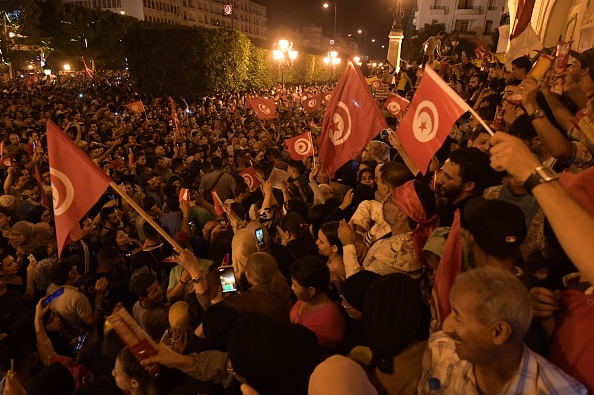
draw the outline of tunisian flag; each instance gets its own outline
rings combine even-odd
[[[291,157],[294,160],[301,160],[313,155],[314,153],[313,141],[312,139],[311,132],[307,132],[298,136],[285,140],[288,149]]]
[[[57,239],[57,245],[59,255],[67,243],[76,241],[83,237],[79,222],[98,200],[108,187],[111,179],[64,134],[56,124],[48,120],[46,125],[52,193]]]
[[[404,113],[409,105],[410,101],[397,94],[392,94],[384,101],[384,107],[393,115],[401,119],[404,115]]]
[[[249,106],[254,110],[259,119],[272,119],[277,116],[276,105],[273,99],[255,98],[250,98],[246,97],[246,101]]]
[[[462,272],[462,243],[460,213],[458,208],[454,214],[454,219],[439,264],[435,273],[432,294],[431,306],[434,319],[441,324],[449,314],[451,309],[449,299],[451,290],[456,276]]]
[[[322,102],[322,95],[309,95],[304,99],[302,101],[302,105],[305,112],[309,114],[314,112],[320,109]]]
[[[332,98],[334,93],[334,91],[330,91],[325,93],[324,93],[323,97],[326,104],[327,105],[328,105]]]
[[[244,180],[251,192],[255,191],[260,184],[260,182],[256,175],[256,172],[253,166],[250,166],[239,173],[243,178]]]
[[[138,101],[124,105],[128,108],[129,111],[138,113],[145,112],[145,109],[143,104],[141,100]]]
[[[319,158],[329,176],[333,177],[335,172],[349,160],[355,158],[372,139],[379,134],[382,129],[388,129],[387,123],[376,104],[363,75],[352,59],[349,59],[333,93],[331,100],[327,104],[322,126],[322,132],[316,141],[319,148]]]
[[[179,131],[180,127],[180,123],[177,115],[175,102],[173,98],[169,97],[171,112],[172,123],[174,128],[175,128],[176,132]]]
[[[430,67],[425,67],[424,75],[414,96],[411,104],[398,130],[398,136],[404,148],[417,167],[425,174],[427,170],[427,166],[433,156],[444,143],[453,125],[458,118],[470,109],[467,103]]]
[[[520,0],[517,9],[516,14],[516,18],[517,22],[515,27],[511,38],[512,40],[516,38],[523,33],[530,23],[532,16],[536,0]]]

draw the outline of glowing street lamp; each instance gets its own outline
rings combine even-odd
[[[63,69],[68,72],[72,69],[71,68],[69,64],[64,64]]]
[[[334,73],[335,68],[340,64],[341,60],[338,56],[338,52],[334,50],[328,52],[328,56],[324,58],[324,63],[329,66],[331,67],[331,79],[333,79]]]
[[[286,40],[279,40],[276,44],[277,49],[273,49],[273,58],[277,63],[281,70],[281,79],[283,90],[284,88],[284,70],[285,68],[293,65],[293,61],[297,58],[299,52],[293,49],[293,43]]]
[[[322,4],[324,8],[327,9],[331,6],[329,5],[332,4],[334,5],[334,23],[333,40],[336,40],[336,36],[337,8],[337,2],[326,2]]]

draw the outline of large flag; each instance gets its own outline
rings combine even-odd
[[[523,33],[530,23],[532,15],[536,0],[520,0],[518,4],[516,15],[516,24],[511,37],[512,40],[516,38]]]
[[[46,123],[50,172],[58,252],[60,254],[66,244],[73,242],[83,237],[79,223],[80,219],[90,210],[109,186],[110,178],[64,134],[56,124],[51,121]]]
[[[314,149],[312,137],[311,132],[307,132],[298,136],[285,140],[288,149],[290,154],[291,158],[295,160],[301,160],[311,156],[314,154]]]
[[[180,123],[177,115],[175,102],[173,98],[169,97],[170,106],[171,110],[171,114],[172,122],[173,126],[177,133],[178,130],[179,132],[180,127]]]
[[[251,166],[238,173],[242,176],[244,180],[251,192],[255,191],[260,184],[260,182],[256,175],[256,172],[253,166]]]
[[[129,111],[138,113],[145,112],[145,109],[143,104],[141,100],[138,101],[124,105],[128,108]]]
[[[386,121],[379,110],[360,70],[350,58],[333,92],[333,96],[326,109],[324,116],[321,135],[317,138],[317,144],[319,148],[319,158],[326,172],[332,177],[336,171],[349,160],[355,158],[375,136],[388,127]]]
[[[471,108],[431,67],[426,67],[424,75],[414,96],[411,104],[398,130],[398,134],[401,144],[417,167],[425,174],[427,170],[427,166],[433,156],[443,144],[456,120]]]
[[[309,114],[314,112],[320,109],[322,102],[322,95],[307,95],[307,97],[306,98],[302,100],[302,105],[305,112]]]
[[[84,66],[84,70],[87,75],[91,78],[94,78],[94,74],[92,70],[87,66],[86,60],[85,60],[83,56],[82,58]]]
[[[384,103],[384,107],[393,115],[398,118],[402,119],[406,110],[410,103],[410,101],[397,94],[391,94]]]
[[[439,323],[443,322],[450,312],[451,309],[449,299],[451,289],[454,283],[455,278],[462,270],[462,239],[461,230],[460,211],[458,208],[454,214],[454,219],[439,264],[435,273],[432,294],[432,308],[434,317]]]
[[[272,119],[277,116],[276,105],[273,99],[257,98],[250,98],[246,97],[246,101],[249,106],[253,109],[259,119]]]
[[[509,48],[505,55],[505,62],[507,70],[511,70],[511,62],[522,56],[527,56],[530,58],[543,48],[540,37],[536,33],[531,25],[528,25],[521,34],[511,40]]]

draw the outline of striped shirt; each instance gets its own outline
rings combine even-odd
[[[438,378],[441,384],[441,390],[445,394],[468,395],[477,395],[481,393],[478,388],[472,363],[458,358],[454,341],[442,331],[433,334],[429,339],[423,360],[423,371],[421,380],[418,386],[418,393],[422,395],[431,393],[428,383],[428,378]],[[553,395],[588,394],[584,386],[538,354],[524,346],[522,359],[515,375],[496,394]]]

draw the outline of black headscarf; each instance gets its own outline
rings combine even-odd
[[[373,355],[370,368],[379,368],[383,373],[392,374],[394,370],[393,358],[404,350],[414,341],[419,339],[424,323],[424,307],[420,287],[412,278],[404,274],[397,273],[388,275],[374,281],[368,289],[364,302],[363,317],[370,348]]]
[[[365,298],[369,288],[374,281],[382,277],[382,276],[374,272],[367,270],[363,270],[347,278],[341,288],[343,296],[350,306],[359,311],[363,312]]]
[[[321,359],[317,338],[314,333],[302,326],[287,323],[260,316],[247,318],[229,334],[228,349],[229,357],[234,371],[246,379],[248,384],[252,386],[260,395],[270,395],[283,394],[287,395],[307,394],[309,377]]]

